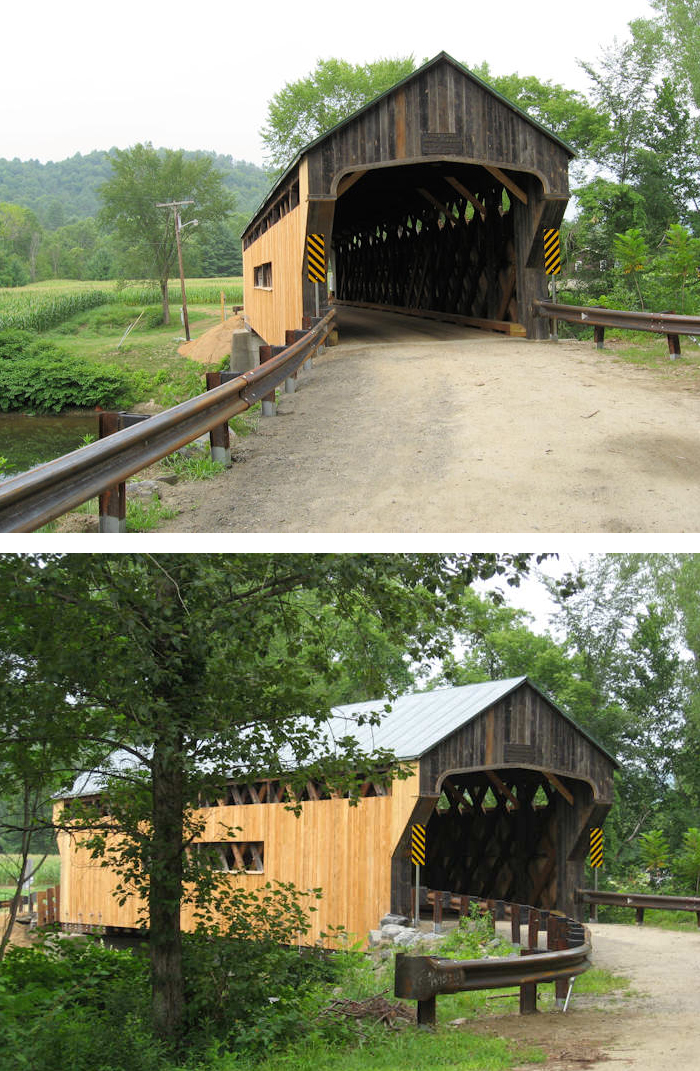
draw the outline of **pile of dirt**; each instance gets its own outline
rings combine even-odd
[[[187,358],[202,364],[218,364],[224,358],[230,355],[233,332],[244,328],[244,322],[241,314],[235,314],[227,319],[222,323],[210,329],[198,338],[185,343],[178,348],[178,353]]]

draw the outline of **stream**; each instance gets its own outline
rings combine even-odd
[[[94,412],[77,412],[75,413],[30,416],[16,413],[0,413],[0,458],[6,459],[6,463],[0,470],[0,479],[12,476],[83,446],[86,434],[96,439],[98,431],[98,415]]]

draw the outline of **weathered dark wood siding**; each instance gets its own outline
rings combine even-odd
[[[496,95],[444,54],[416,75],[325,137],[318,145],[309,149],[309,197],[334,196],[339,177],[347,170],[381,165],[396,161],[415,162],[431,157],[448,157],[519,171],[528,171],[540,176],[545,196],[568,199],[568,165],[571,155],[563,146]]]
[[[611,805],[613,798],[612,778],[614,766],[610,758],[531,686],[527,683],[444,741],[420,760],[420,795],[433,795],[440,790],[440,780],[450,771],[486,768],[526,768],[539,769],[559,775],[589,782],[593,789],[594,802]]]

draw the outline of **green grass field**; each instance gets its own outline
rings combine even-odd
[[[60,884],[60,857],[56,854],[47,856],[40,869],[35,876],[32,885],[32,892]],[[18,870],[19,857],[11,854],[0,854],[0,899],[6,899],[13,895],[15,888],[14,880]],[[33,854],[30,859],[33,866],[43,857]]]

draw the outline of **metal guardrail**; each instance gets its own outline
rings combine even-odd
[[[645,910],[685,911],[695,913],[698,925],[700,929],[700,898],[630,893],[618,893],[606,891],[583,889],[577,889],[575,895],[578,902],[592,905],[628,907],[635,908],[636,912],[636,921],[639,926],[643,924]],[[593,911],[590,917],[594,918]]]
[[[554,320],[580,324],[582,326],[593,326],[597,347],[602,350],[604,343],[604,333],[606,328],[642,331],[667,335],[670,358],[680,357],[680,335],[700,337],[700,317],[681,315],[673,313],[651,313],[569,305],[536,299],[533,303],[534,314]]]
[[[517,904],[512,904],[449,893],[434,892],[427,895],[434,905],[440,903],[459,911],[460,915],[467,915],[470,902],[476,902],[482,910],[489,911],[494,919],[511,917],[511,941],[519,945],[521,925],[527,925],[527,946],[521,948],[521,958],[508,957],[482,960],[457,961],[435,956],[414,956],[404,953],[397,954],[395,969],[395,997],[417,1000],[417,1021],[419,1025],[434,1025],[436,1018],[436,996],[442,994],[496,988],[520,987],[520,1014],[533,1014],[536,1010],[536,984],[555,982],[557,999],[566,1010],[575,978],[591,966],[588,958],[592,950],[589,932],[577,921],[555,913]],[[548,951],[539,951],[538,936],[541,929],[546,930]]]
[[[208,432],[227,424],[230,418],[245,411],[258,401],[263,400],[310,358],[323,343],[332,329],[335,312],[331,311],[288,348],[269,347],[273,355],[258,367],[177,406],[107,437],[0,483],[0,532],[31,532],[94,497],[107,492],[131,476]]]

